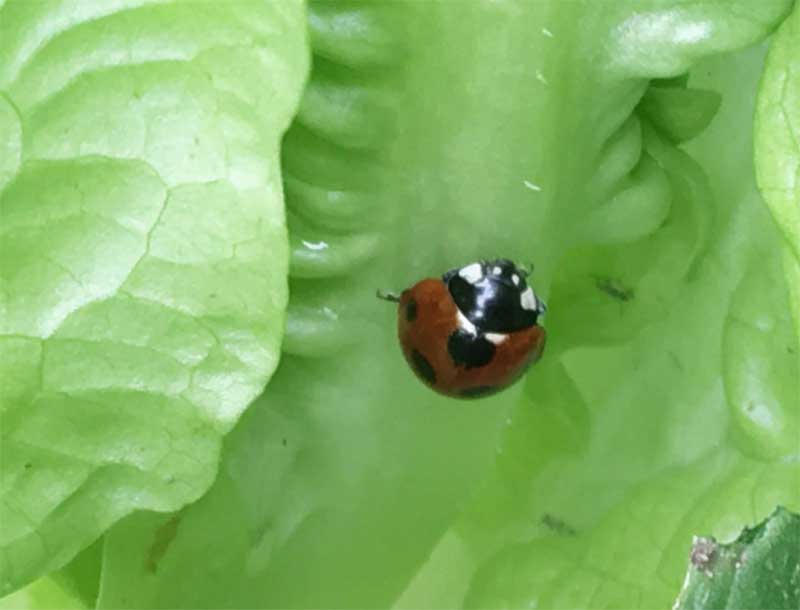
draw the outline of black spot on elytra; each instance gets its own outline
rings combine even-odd
[[[425,380],[433,386],[436,382],[436,373],[429,361],[417,350],[413,350],[411,355],[414,366],[419,375]]]
[[[483,336],[478,336],[470,334],[462,329],[458,329],[449,336],[448,341],[448,351],[456,366],[463,366],[468,369],[484,366],[490,362],[495,354],[496,348],[494,344],[489,341]]]
[[[493,394],[499,390],[499,388],[495,386],[476,386],[474,387],[466,388],[460,392],[460,396],[467,398],[478,398],[486,396]]]
[[[406,306],[406,320],[409,322],[413,322],[417,317],[417,304],[415,300],[411,299]]]

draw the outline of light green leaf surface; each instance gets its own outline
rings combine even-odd
[[[768,57],[760,90],[756,112],[755,133],[755,155],[758,183],[763,196],[786,239],[783,263],[791,291],[794,330],[800,343],[800,8],[796,7],[793,14],[785,21],[776,35]],[[800,367],[796,372],[800,377]]]
[[[37,576],[59,568],[121,518],[137,509],[172,511],[199,497],[215,479],[221,439],[261,390],[277,364],[287,298],[288,245],[280,180],[279,141],[297,104],[307,65],[304,6],[296,2],[267,3],[248,1],[209,3],[132,0],[83,1],[13,0],[0,3],[0,383],[2,390],[2,458],[0,469],[0,595],[12,591]]]
[[[52,579],[45,577],[37,580],[25,587],[11,594],[0,599],[0,609],[5,610],[83,610],[90,607],[83,604],[64,590],[57,582]]]
[[[681,112],[668,116],[640,105],[652,78],[678,78],[704,57],[760,41],[781,21],[790,2],[520,2],[313,3],[310,18],[315,66],[297,118],[284,143],[284,173],[293,246],[290,312],[281,365],[270,385],[227,439],[220,475],[208,495],[176,515],[136,514],[117,525],[106,539],[100,607],[454,607],[460,606],[657,607],[675,599],[692,531],[732,532],[781,503],[796,504],[797,465],[787,455],[788,428],[763,426],[763,418],[735,418],[736,409],[747,412],[748,392],[764,392],[765,409],[781,409],[786,421],[797,422],[796,405],[778,405],[768,397],[791,396],[796,355],[782,350],[775,373],[754,371],[751,386],[725,382],[724,372],[750,361],[742,337],[752,336],[765,352],[786,328],[787,288],[779,263],[768,253],[777,235],[754,191],[748,126],[760,63],[747,55],[741,73],[726,72],[731,57],[709,65],[689,88],[722,92],[721,121],[692,142],[700,164],[669,142],[690,137],[708,120],[711,96],[684,97]],[[374,301],[375,288],[396,289],[478,257],[501,255],[535,263],[534,284],[552,306],[545,322],[551,340],[543,360],[523,383],[492,399],[463,403],[434,396],[407,371],[396,345],[393,307]],[[706,151],[726,142],[732,124],[744,136],[723,155]],[[750,294],[762,281],[743,274],[759,262],[769,290]],[[761,308],[765,326],[737,312]],[[723,357],[723,336],[740,357]]]
[[[753,528],[745,529],[736,540],[728,544],[721,544],[712,538],[696,537],[693,542],[689,566],[681,593],[675,605],[676,610],[731,609],[741,610],[780,609],[792,610],[800,607],[800,516],[780,507],[766,520]]]

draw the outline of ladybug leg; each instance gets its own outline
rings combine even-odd
[[[385,291],[379,289],[376,291],[376,295],[379,299],[391,302],[400,303],[400,296],[396,293]]]

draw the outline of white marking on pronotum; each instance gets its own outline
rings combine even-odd
[[[537,300],[532,288],[528,287],[521,295],[520,300],[522,308],[528,310],[533,311],[537,311]]]
[[[508,335],[501,333],[487,333],[484,335],[487,340],[496,345],[498,345],[502,343],[508,339]]]
[[[478,263],[474,263],[459,269],[458,275],[471,284],[478,282],[483,276],[482,266]]]
[[[520,280],[518,275],[517,274],[513,274],[512,277],[512,281],[514,284],[515,285],[519,285]]]
[[[525,187],[536,192],[540,192],[542,189],[541,187],[532,182],[527,180],[523,180],[523,183]]]
[[[554,35],[553,34],[550,30],[546,28],[542,28],[541,31],[544,35],[550,38],[553,38]]]
[[[495,266],[492,271],[494,275],[500,275],[502,274],[502,270],[501,267],[497,266]]]
[[[457,314],[459,327],[467,332],[472,335],[477,335],[477,329],[473,323],[471,323],[458,309]]]

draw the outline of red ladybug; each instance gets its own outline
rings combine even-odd
[[[439,279],[428,278],[420,281],[399,296],[379,294],[381,298],[398,302],[398,335],[405,358],[418,377],[435,391],[452,397],[475,398],[493,394],[516,382],[531,364],[539,359],[543,351],[546,333],[537,323],[538,318],[547,308],[527,283],[528,272],[505,258],[492,261],[480,261],[447,272]]]

